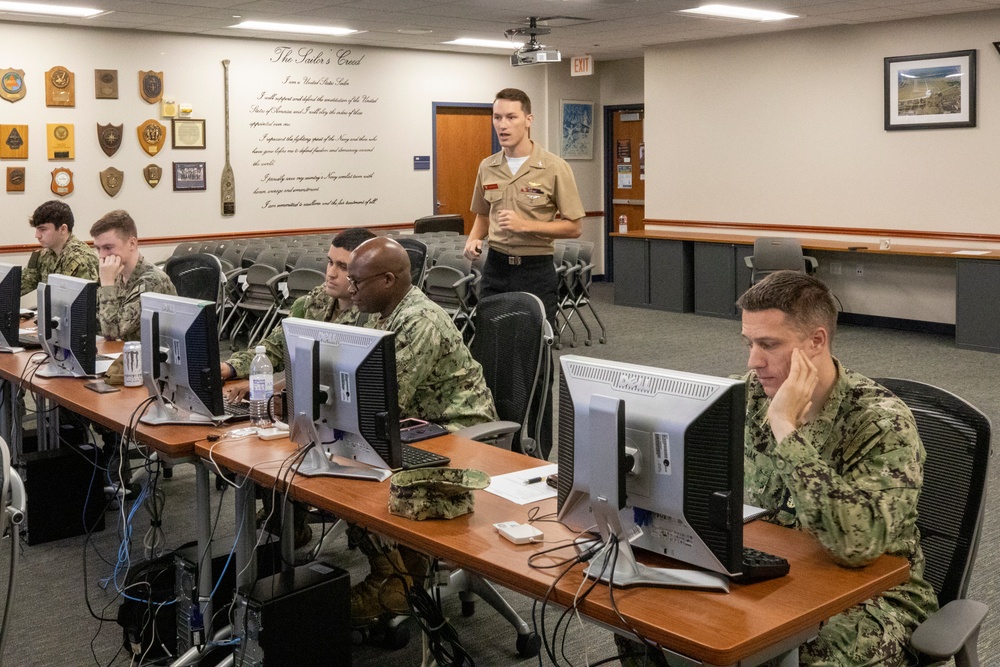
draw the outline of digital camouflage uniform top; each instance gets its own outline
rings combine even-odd
[[[62,250],[58,255],[51,249],[44,249],[39,252],[36,265],[32,267],[31,262],[22,272],[22,281],[21,292],[22,296],[36,289],[39,282],[46,282],[49,274],[53,273],[75,277],[88,280],[98,280],[99,274],[99,260],[94,250],[71,234]]]
[[[322,284],[294,301],[288,316],[317,321],[345,324],[356,324],[360,314],[355,306],[345,311],[339,311],[338,301],[325,292]],[[266,355],[277,373],[283,369],[286,345],[282,326],[280,322],[261,343],[266,349]],[[253,348],[233,354],[227,362],[233,366],[237,378],[248,378],[250,365],[255,354]]]
[[[122,275],[118,275],[113,286],[99,286],[98,291],[98,318],[102,334],[105,338],[127,341],[136,341],[140,339],[141,305],[139,295],[143,292],[176,295],[176,291],[168,275],[140,255],[136,266],[127,283]]]
[[[436,423],[452,431],[498,419],[491,393],[486,385],[480,364],[473,359],[460,334],[448,315],[417,288],[412,288],[386,319],[372,314],[365,326],[376,329],[395,332],[395,341],[400,417],[415,417]]]
[[[776,444],[767,419],[768,399],[754,373],[746,374],[747,402],[745,449],[745,502],[776,512],[771,522],[801,529],[816,537],[837,563],[849,567],[861,567],[885,553],[908,557],[910,564],[910,580],[831,619],[820,631],[817,638],[803,647],[800,656],[802,664],[842,665],[901,664],[911,631],[938,607],[933,587],[922,579],[924,564],[916,522],[925,453],[911,412],[903,402],[870,379],[845,369],[834,359],[839,378],[819,415]]]

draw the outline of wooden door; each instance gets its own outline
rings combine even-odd
[[[478,166],[482,160],[495,152],[492,123],[492,106],[453,106],[435,105],[435,158],[434,162],[435,196],[434,214],[461,214],[465,222],[465,232],[469,233],[475,218],[470,207]]]
[[[645,205],[645,149],[643,135],[643,105],[604,106],[604,125],[606,129],[604,139],[605,154],[604,158],[605,174],[604,192],[605,198],[605,279],[614,281],[614,259],[611,250],[613,246],[612,239],[608,235],[619,231],[619,218],[626,215],[628,231],[644,229]]]
[[[645,174],[644,169],[643,110],[615,110],[612,117],[612,142],[614,171],[607,174],[611,181],[613,212],[613,226],[615,231],[619,231],[620,215],[627,215],[629,231],[643,229],[644,211]]]

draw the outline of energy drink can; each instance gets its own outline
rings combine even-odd
[[[142,371],[141,342],[136,341],[133,341],[124,343],[123,354],[123,380],[124,386],[131,387],[141,386],[143,384]]]

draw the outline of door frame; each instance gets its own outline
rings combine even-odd
[[[604,237],[604,248],[605,258],[603,279],[612,283],[614,279],[613,250],[610,234],[618,230],[614,218],[613,193],[613,186],[616,175],[616,153],[613,134],[613,116],[615,112],[624,111],[644,111],[644,103],[636,104],[612,105],[603,107],[604,147],[604,224],[605,228]]]
[[[486,108],[492,110],[493,103],[445,102],[432,102],[432,135],[431,139],[432,145],[432,177],[433,181],[432,194],[432,206],[431,210],[433,214],[437,213],[438,190],[437,183],[437,171],[438,167],[437,150],[437,132],[436,119],[439,107],[454,108]],[[494,154],[501,149],[495,131],[491,131],[491,149]]]

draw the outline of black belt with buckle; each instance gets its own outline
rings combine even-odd
[[[491,249],[488,257],[494,257],[498,258],[500,262],[509,266],[526,266],[543,265],[547,263],[551,264],[553,260],[552,254],[546,255],[525,255],[521,256],[515,255],[509,255],[505,253]]]

